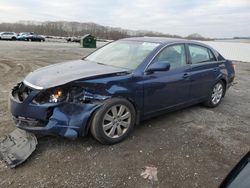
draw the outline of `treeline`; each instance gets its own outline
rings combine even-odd
[[[66,22],[62,21],[58,22],[37,22],[25,21],[27,22],[9,23],[0,23],[0,31],[10,31],[19,33],[22,32],[33,32],[37,34],[48,36],[58,36],[65,37],[82,36],[86,34],[91,34],[95,36],[100,39],[104,39],[115,40],[127,37],[136,36],[154,36],[169,37],[182,38],[176,35],[171,35],[153,32],[147,31],[136,31],[128,30],[117,28],[104,26],[93,23]]]
[[[197,33],[192,34],[186,37],[182,37],[177,35],[164,34],[159,32],[145,31],[141,31],[127,30],[119,28],[104,26],[98,24],[92,23],[68,22],[64,21],[50,22],[52,21],[44,22],[24,21],[20,21],[16,23],[0,23],[0,31],[7,31],[19,33],[22,32],[33,32],[37,34],[48,36],[74,37],[81,36],[87,34],[91,34],[95,36],[100,39],[116,40],[119,39],[134,36],[139,36],[137,37],[143,36],[160,37],[177,38],[181,38],[197,40],[213,40],[211,39],[203,37]]]

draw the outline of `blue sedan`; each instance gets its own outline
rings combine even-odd
[[[132,131],[135,125],[141,121],[157,115],[196,104],[201,103],[208,107],[215,107],[219,105],[233,81],[235,76],[234,66],[231,61],[225,59],[215,50],[204,44],[187,40],[175,39],[141,37],[123,39],[107,44],[81,60],[61,63],[39,69],[29,74],[23,81],[13,88],[10,97],[10,108],[17,127],[36,134],[43,134],[58,135],[72,139],[87,135],[89,130],[98,141],[104,144],[113,144],[124,140]]]

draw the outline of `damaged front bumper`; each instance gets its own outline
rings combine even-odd
[[[38,143],[35,134],[56,135],[72,139],[74,139],[80,136],[84,136],[87,134],[88,130],[89,121],[92,114],[101,104],[100,102],[90,103],[75,103],[71,102],[51,103],[38,104],[34,100],[40,91],[29,89],[25,86],[20,84],[12,89],[9,99],[9,107],[17,127],[14,131],[7,135],[0,138],[0,160],[4,160],[11,169],[22,163],[35,151],[37,143]]]
[[[88,128],[87,126],[92,113],[100,106],[100,103],[72,103],[68,102],[56,103],[52,103],[38,104],[34,102],[35,97],[40,93],[36,90],[31,90],[26,94],[20,94],[16,94],[20,86],[15,87],[10,95],[10,110],[12,114],[17,127],[24,130],[37,134],[57,135],[73,139],[77,138],[79,136],[84,136],[87,134]]]
[[[97,105],[89,104],[80,105],[74,104],[63,104],[53,108],[53,111],[51,116],[47,122],[48,123],[41,123],[41,121],[26,119],[28,118],[15,118],[16,124],[17,127],[24,130],[37,134],[56,135],[57,135],[68,138],[73,139],[77,138],[79,136],[83,136],[87,134],[87,127],[86,127],[91,114],[98,107]]]

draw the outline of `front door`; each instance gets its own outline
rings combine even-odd
[[[147,73],[144,77],[144,115],[146,115],[158,111],[167,109],[184,103],[190,101],[190,94],[189,96],[190,88],[190,84],[189,73],[191,64],[187,64],[187,59],[186,52],[184,44],[178,44],[172,45],[167,47],[160,52],[152,62],[153,63],[165,62],[170,64],[170,70],[166,71],[158,71],[148,74]]]

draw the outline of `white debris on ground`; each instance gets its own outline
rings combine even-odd
[[[157,172],[157,168],[153,166],[145,166],[144,170],[141,174],[141,176],[145,179],[147,179],[153,181],[158,181]]]
[[[87,151],[89,152],[92,148],[91,146],[89,147],[87,147]]]
[[[0,172],[5,170],[7,167],[5,163],[3,162],[5,161],[0,160]]]

